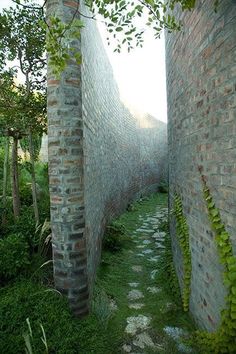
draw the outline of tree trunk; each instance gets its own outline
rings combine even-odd
[[[3,206],[2,221],[2,225],[5,225],[6,223],[6,217],[7,199],[7,191],[8,173],[9,155],[9,137],[6,137],[4,152],[4,160],[3,179],[3,187],[2,202]]]
[[[18,139],[17,137],[13,137],[12,156],[12,190],[13,206],[13,210],[15,219],[17,219],[19,217],[20,213],[20,204],[19,189],[19,185],[18,166]]]
[[[32,193],[33,203],[34,213],[37,226],[39,223],[39,215],[37,199],[37,192],[35,174],[34,155],[34,150],[32,133],[30,130],[29,137],[29,148],[31,165],[31,169],[32,187]]]

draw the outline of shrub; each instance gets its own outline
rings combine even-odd
[[[117,221],[113,221],[111,224],[106,227],[106,229],[103,240],[103,248],[111,252],[116,252],[121,250],[124,242],[126,239],[125,234],[125,230],[124,225],[120,223]]]
[[[162,181],[159,186],[158,189],[159,192],[162,193],[168,193],[168,184],[166,182]]]
[[[10,279],[18,275],[19,271],[24,270],[29,264],[29,249],[27,243],[21,234],[11,234],[5,238],[0,240],[0,274],[2,279]]]
[[[31,187],[30,183],[26,184],[25,184],[20,187],[20,196],[21,204],[27,206],[31,206],[33,204],[32,193]]]
[[[35,221],[34,212],[32,207],[23,206],[21,209],[20,216],[14,223],[10,225],[6,228],[5,233],[18,233],[22,234],[27,241],[32,251],[35,246],[34,242],[35,228]]]

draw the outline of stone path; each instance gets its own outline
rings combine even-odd
[[[133,254],[134,252],[133,262],[130,266],[132,270],[132,281],[127,282],[127,305],[134,313],[126,319],[125,334],[127,340],[122,346],[121,352],[133,354],[160,353],[167,353],[162,343],[158,343],[156,336],[151,334],[155,332],[153,326],[153,315],[146,310],[148,300],[152,295],[155,302],[155,296],[162,292],[162,287],[157,285],[155,279],[158,272],[158,261],[161,254],[164,250],[163,242],[165,237],[165,233],[158,230],[158,226],[167,220],[168,209],[164,207],[158,207],[155,213],[144,215],[140,215],[139,220],[143,223],[131,236],[134,243]],[[178,353],[192,352],[187,346],[180,342],[180,338],[184,331],[180,328],[167,326],[162,330],[176,342]],[[167,303],[163,305],[163,315],[168,307],[173,304]]]

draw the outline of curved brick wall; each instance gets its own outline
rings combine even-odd
[[[89,298],[96,269],[100,256],[102,234],[106,223],[124,210],[129,202],[143,194],[156,190],[161,179],[166,178],[167,148],[167,133],[166,125],[150,116],[133,116],[120,100],[118,88],[114,80],[113,73],[100,37],[95,21],[87,20],[81,36],[81,43],[74,39],[70,45],[82,49],[83,63],[81,67],[71,62],[60,80],[53,77],[49,67],[48,74],[49,168],[51,211],[51,219],[53,239],[54,273],[55,285],[63,294],[67,295],[72,309],[78,316],[88,312]],[[70,21],[77,7],[78,1],[54,0],[47,0],[48,15],[55,14],[66,22]],[[85,14],[86,10],[81,4],[80,11]]]
[[[121,213],[127,206],[129,202],[143,194],[157,190],[157,186],[162,178],[166,178],[167,136],[166,124],[148,115],[133,115],[120,100],[120,93],[114,78],[112,69],[95,22],[87,19],[82,35],[82,52],[83,56],[82,73],[82,107],[84,127],[84,177],[86,226],[89,276],[93,277],[97,262],[100,256],[101,240],[105,225],[108,221]],[[87,13],[83,6],[81,12]]]
[[[209,330],[214,330],[220,322],[220,311],[224,304],[225,291],[222,280],[222,272],[214,240],[214,236],[211,230],[202,193],[202,187],[198,170],[198,165],[202,166],[205,175],[216,205],[220,210],[223,221],[230,235],[236,254],[236,79],[236,2],[231,0],[220,1],[220,5],[216,14],[213,10],[213,0],[208,1],[198,1],[198,6],[196,10],[183,16],[184,31],[178,34],[166,36],[167,88],[168,94],[169,146],[170,202],[172,206],[173,195],[175,191],[181,193],[185,213],[190,230],[192,264],[191,311],[199,324]],[[175,238],[175,229],[173,221],[171,228],[175,261],[180,281],[182,281],[182,265],[181,254]]]

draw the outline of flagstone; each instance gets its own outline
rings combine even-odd
[[[143,315],[140,315],[136,316],[128,317],[126,321],[127,321],[127,325],[125,329],[125,332],[132,335],[135,335],[138,330],[145,330],[149,327],[151,322],[151,318],[147,316]]]
[[[131,300],[136,300],[141,298],[145,298],[144,297],[143,293],[140,290],[134,289],[130,291],[129,291],[128,295],[128,299]]]
[[[142,266],[138,265],[134,265],[133,267],[132,265],[132,270],[135,272],[142,272],[143,269]]]

